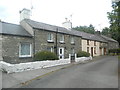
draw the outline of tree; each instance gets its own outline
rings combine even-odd
[[[88,26],[79,26],[72,28],[79,31],[81,31],[89,33],[94,34],[95,32],[94,26],[91,24]]]
[[[104,28],[103,29],[101,33],[102,34],[108,36],[110,35],[110,28],[106,27]]]
[[[110,32],[109,33],[111,34],[112,38],[118,41],[120,45],[120,1],[118,2],[112,2],[112,6],[113,10],[112,11],[107,13],[108,14],[109,24],[110,22],[110,26],[109,29],[110,27]]]

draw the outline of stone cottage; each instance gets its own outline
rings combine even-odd
[[[34,61],[33,59],[35,54],[40,51],[46,50],[49,51],[56,53],[58,55],[59,59],[69,58],[69,54],[76,53],[79,51],[86,51],[88,52],[93,56],[105,55],[107,53],[108,47],[107,49],[108,43],[108,41],[100,36],[86,33],[77,31],[72,29],[72,23],[69,21],[65,21],[63,24],[64,27],[61,27],[47,24],[31,20],[30,17],[30,10],[24,9],[21,11],[20,12],[20,25],[13,24],[0,21],[0,60],[2,60],[9,63],[20,63]]]

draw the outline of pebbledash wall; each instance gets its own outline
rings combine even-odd
[[[19,49],[20,43],[25,43],[23,42],[27,43],[25,42],[33,44],[33,38],[31,37],[24,37],[20,36],[8,35],[2,35],[2,53],[3,61],[14,64],[17,63],[26,62],[30,61],[29,62],[34,60],[30,57],[28,58],[23,58],[19,56]]]

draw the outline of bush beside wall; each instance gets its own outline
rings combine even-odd
[[[110,55],[120,55],[120,48],[118,49],[109,49],[108,51]]]
[[[77,53],[77,57],[89,57],[90,55],[90,53],[84,51],[80,51]]]
[[[58,60],[59,59],[57,55],[55,53],[47,51],[42,51],[37,53],[36,52],[34,60],[37,61],[52,60]]]

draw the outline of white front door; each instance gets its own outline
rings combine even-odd
[[[64,48],[59,48],[59,59],[64,59]]]

